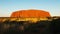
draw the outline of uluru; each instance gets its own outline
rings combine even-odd
[[[16,11],[12,13],[10,17],[50,17],[51,16],[49,12],[48,11],[40,10],[18,10],[20,11]]]

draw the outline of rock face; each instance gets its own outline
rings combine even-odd
[[[22,10],[14,12],[13,12],[10,17],[50,17],[50,16],[49,12],[48,12],[41,10]]]

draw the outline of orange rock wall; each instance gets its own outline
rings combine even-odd
[[[49,12],[48,12],[41,10],[20,10],[22,11],[17,11],[12,13],[10,17],[50,17],[50,16]]]

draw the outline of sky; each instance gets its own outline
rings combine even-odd
[[[60,16],[60,0],[0,0],[0,17],[11,17],[9,16],[13,13],[11,12],[14,12],[18,10],[24,10],[33,9],[44,10],[48,11],[51,15],[52,16]]]

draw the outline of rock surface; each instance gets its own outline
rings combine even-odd
[[[49,12],[42,10],[18,10],[20,11],[13,12],[10,17],[50,17],[50,16]]]

